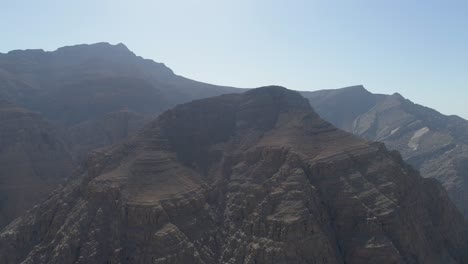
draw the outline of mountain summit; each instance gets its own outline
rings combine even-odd
[[[382,144],[364,141],[339,130],[319,117],[300,94],[281,87],[263,87],[240,94],[224,95],[183,104],[165,112],[128,141],[96,152],[87,162],[81,176],[53,194],[49,199],[5,228],[0,236],[0,260],[4,263],[282,263],[468,263],[465,221],[449,200],[443,188],[434,180],[422,178],[395,153],[387,151]]]

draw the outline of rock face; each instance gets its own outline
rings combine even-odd
[[[388,95],[378,95],[370,93],[361,86],[356,86],[342,89],[303,93],[310,101],[315,110],[325,119],[342,129],[367,139],[384,142],[388,148],[399,151],[405,160],[419,170],[423,177],[434,178],[441,182],[448,192],[451,198],[464,215],[468,217],[468,121],[456,116],[445,116],[430,108],[415,104],[398,94]]]
[[[0,227],[1,228],[37,203],[45,199],[55,186],[62,182],[64,178],[72,174],[73,164],[66,145],[62,140],[59,131],[49,123],[42,119],[40,115],[15,106],[5,101],[0,101]]]
[[[126,142],[101,150],[88,159],[80,178],[74,179],[43,203],[6,227],[0,237],[0,263],[205,263],[405,263],[468,263],[465,221],[449,200],[444,189],[434,179],[425,179],[403,162],[398,153],[387,151],[383,144],[368,142],[341,131],[318,117],[306,100],[297,93],[278,87],[264,87],[241,94],[225,95],[184,104],[166,112]]]

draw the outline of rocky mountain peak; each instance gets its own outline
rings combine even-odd
[[[207,168],[208,164],[216,154],[212,149],[217,145],[222,144],[226,145],[235,142],[246,147],[251,146],[259,140],[262,135],[279,126],[285,126],[285,120],[290,121],[295,120],[299,123],[303,123],[302,116],[308,115],[315,119],[320,119],[313,111],[307,100],[298,93],[279,86],[268,86],[251,90],[241,94],[230,94],[212,98],[202,99],[180,105],[164,113],[155,121],[146,128],[142,142],[146,138],[152,138],[154,134],[160,134],[167,139],[172,147],[183,161],[187,163],[194,163],[201,167]],[[288,119],[283,117],[289,115]]]
[[[400,93],[396,92],[397,93],[394,93],[390,96],[396,97],[394,98],[405,99]]]
[[[5,54],[1,54],[4,60],[0,60],[0,68],[4,68],[14,72],[18,72],[27,71],[29,75],[39,71],[43,74],[46,69],[52,70],[56,72],[71,71],[76,74],[79,73],[83,74],[83,71],[96,72],[114,71],[114,73],[130,75],[151,73],[156,76],[167,78],[174,75],[173,71],[162,63],[158,63],[152,60],[144,59],[136,55],[126,47],[122,42],[115,45],[105,42],[91,44],[83,44],[61,47],[54,51],[34,50],[15,50]],[[47,75],[41,76],[36,77],[39,79],[46,79]]]
[[[371,93],[362,85],[352,85],[354,86],[350,86],[339,89],[337,90],[346,91],[356,92],[367,93]]]
[[[280,109],[280,111],[288,111],[297,110],[312,111],[309,102],[296,91],[289,90],[283,87],[279,86],[266,86],[255,89],[246,92],[244,96],[249,100],[254,101],[251,103],[263,104],[267,104],[272,107]]]
[[[184,132],[191,133],[200,129],[209,129],[216,130],[227,125],[231,127],[230,132],[236,129],[249,128],[255,128],[264,132],[272,128],[281,113],[294,112],[303,112],[314,113],[308,101],[297,92],[278,86],[267,86],[251,90],[241,94],[233,94],[198,100],[178,106],[173,109],[163,113],[155,124],[168,129],[170,128]],[[184,130],[178,126],[185,126]]]
[[[95,55],[99,55],[99,54],[103,55],[102,52],[105,54],[112,54],[116,55],[118,54],[128,56],[137,56],[133,52],[128,49],[123,43],[119,43],[114,45],[107,42],[98,42],[100,43],[88,44],[82,44],[62,47],[58,48],[55,52],[61,54],[68,53],[90,54]]]

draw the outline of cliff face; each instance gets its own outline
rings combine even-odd
[[[375,95],[358,86],[335,90],[328,90],[304,93],[318,113],[325,119],[342,129],[367,139],[384,142],[388,148],[399,151],[407,162],[420,171],[423,177],[434,178],[443,184],[453,201],[466,217],[468,212],[468,121],[455,116],[445,116],[432,109],[415,104],[398,94],[390,95]]]
[[[341,131],[319,118],[311,109],[307,101],[297,93],[278,87],[264,87],[241,94],[220,96],[184,104],[166,112],[137,135],[126,142],[100,151],[88,160],[80,178],[72,180],[43,203],[5,228],[0,236],[0,259],[2,263],[426,263],[468,263],[465,221],[449,200],[443,188],[432,179],[424,179],[402,161],[397,153],[387,151],[382,144],[368,142]]]
[[[1,228],[33,206],[47,197],[48,193],[68,176],[72,175],[73,164],[66,145],[61,139],[60,133],[50,124],[41,118],[39,114],[22,109],[4,101],[0,101],[0,224]]]

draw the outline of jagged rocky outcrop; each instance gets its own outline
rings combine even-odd
[[[421,172],[422,176],[436,179],[441,182],[454,202],[464,215],[468,217],[468,121],[456,116],[446,116],[430,108],[415,104],[398,94],[389,95],[373,94],[369,92],[362,86],[355,86],[336,90],[327,90],[303,93],[310,101],[313,107],[324,119],[345,130],[367,139],[384,142],[388,148],[399,151],[405,160]]]
[[[463,218],[449,200],[444,189],[434,179],[425,179],[403,161],[397,152],[387,151],[383,144],[364,141],[339,130],[319,117],[300,94],[278,87],[264,87],[241,94],[225,95],[184,104],[166,112],[126,142],[101,150],[88,159],[80,178],[74,179],[44,202],[6,227],[0,235],[0,262],[5,263],[259,263],[435,263],[468,263],[466,228]]]
[[[66,145],[57,129],[42,118],[39,114],[25,110],[5,101],[0,101],[0,229],[13,219],[19,216],[39,202],[45,199],[53,189],[72,173],[73,163]]]

